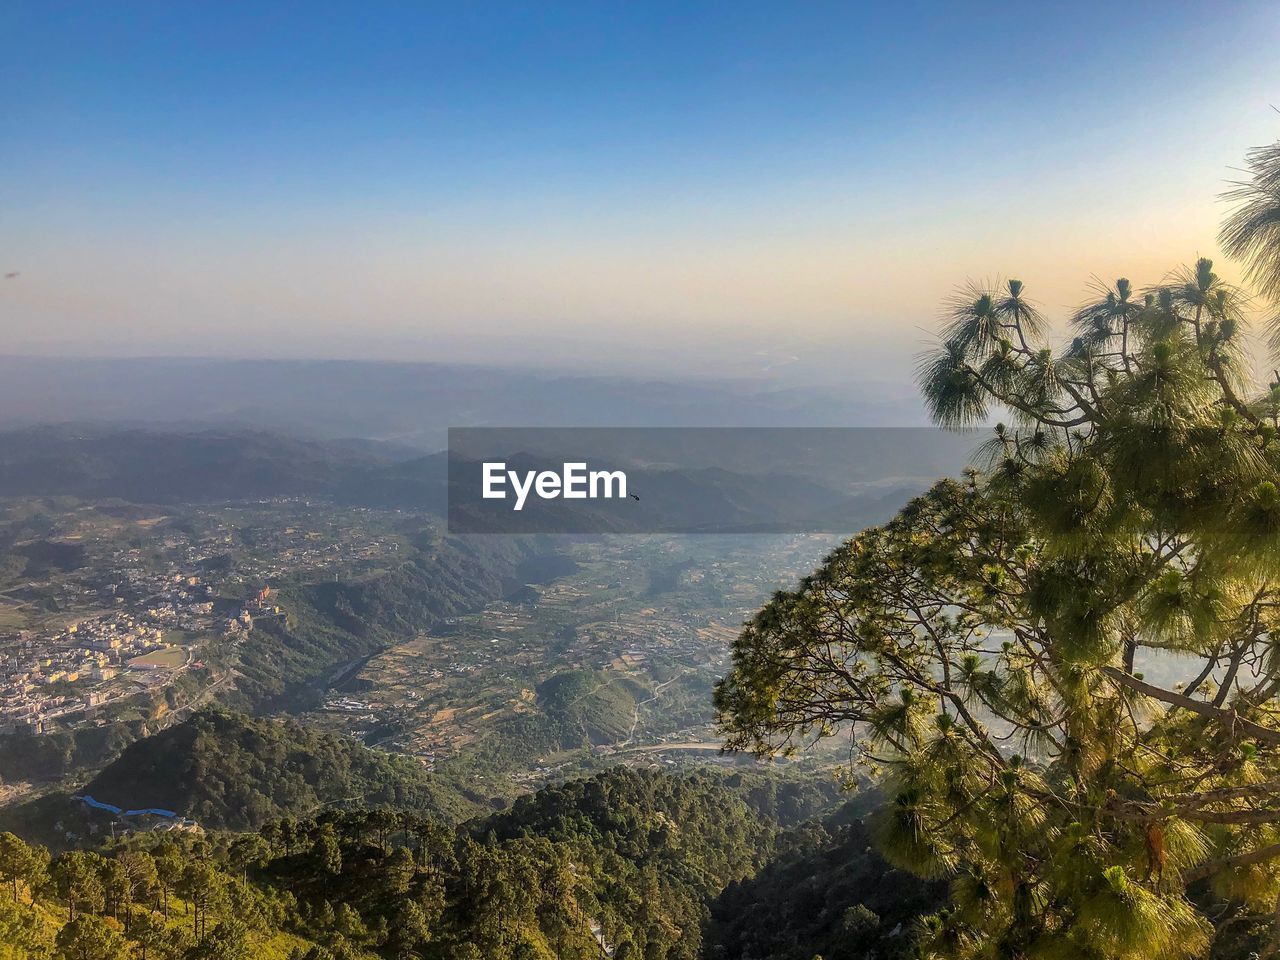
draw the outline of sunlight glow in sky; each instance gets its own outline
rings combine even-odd
[[[7,116],[0,142],[0,272],[22,272],[0,286],[0,352],[554,359],[567,341],[603,355],[659,335],[697,344],[860,345],[862,357],[906,358],[921,346],[942,297],[967,277],[1020,276],[1050,313],[1066,313],[1094,274],[1148,282],[1198,254],[1217,256],[1218,195],[1248,147],[1280,137],[1280,10],[1273,3],[975,4],[665,4],[78,4],[4,3],[6,54],[0,61]]]

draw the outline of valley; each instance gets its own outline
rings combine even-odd
[[[447,618],[429,633],[392,646],[361,663],[330,688],[322,705],[304,715],[317,728],[354,735],[372,744],[420,758],[431,769],[472,771],[475,776],[505,775],[521,789],[606,763],[676,761],[662,754],[664,743],[715,742],[710,688],[725,667],[727,644],[761,599],[798,576],[831,546],[829,537],[797,536],[566,538],[542,565],[556,567],[563,575],[529,584],[473,613]]]
[[[83,784],[132,741],[151,736],[211,705],[279,719],[298,718],[313,728],[411,759],[426,771],[477,793],[509,800],[537,786],[616,765],[679,767],[744,761],[718,757],[710,693],[740,623],[771,594],[810,570],[836,540],[819,535],[449,537],[431,511],[358,505],[317,497],[187,501],[169,496],[163,504],[77,497],[12,497],[0,502],[1,689],[0,776],[12,801]],[[226,474],[243,478],[272,449],[282,462],[297,452],[286,440],[274,446],[258,435],[215,443]],[[125,442],[190,452],[192,441],[130,435]],[[58,454],[77,458],[103,444],[96,434]],[[105,476],[133,485],[123,464]]]

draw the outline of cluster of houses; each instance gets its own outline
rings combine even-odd
[[[148,670],[146,662],[131,667],[130,661],[166,647],[163,630],[126,614],[117,613],[72,625],[54,636],[40,636],[30,631],[22,631],[6,646],[15,653],[0,669],[0,732],[12,732],[23,728],[42,733],[51,722],[78,711],[96,708],[124,692],[121,674],[132,669]]]
[[[111,701],[132,695],[153,682],[146,674],[171,673],[184,668],[191,658],[153,656],[171,649],[184,652],[167,641],[166,635],[173,631],[197,632],[210,629],[214,607],[210,589],[195,577],[174,574],[166,580],[164,592],[151,596],[136,611],[117,610],[71,622],[55,632],[22,631],[0,639],[5,656],[0,659],[0,734],[20,731],[45,732],[53,723],[81,712],[90,714]]]

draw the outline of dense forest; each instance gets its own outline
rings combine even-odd
[[[0,957],[59,956],[96,960],[136,957],[244,960],[251,957],[340,958],[419,956],[428,960],[596,960],[600,957],[663,960],[755,957],[742,925],[732,938],[715,932],[726,925],[736,895],[782,850],[787,850],[788,879],[795,879],[798,859],[827,828],[796,824],[830,806],[835,794],[828,785],[779,782],[762,774],[701,773],[684,776],[621,769],[543,790],[500,812],[455,826],[420,812],[387,806],[354,810],[324,809],[309,817],[273,819],[249,833],[141,833],[120,838],[96,851],[73,850],[54,858],[8,834],[0,835]],[[882,930],[868,928],[864,944],[899,940],[887,920],[907,921],[929,902],[927,893],[898,881],[893,889],[906,895],[883,908]],[[826,911],[843,923],[860,891],[891,870],[871,854],[857,866],[859,883],[844,885],[827,898]],[[759,907],[745,892],[736,900],[751,912]]]
[[[220,709],[205,709],[185,721],[130,745],[83,788],[82,794],[125,809],[155,807],[173,811],[211,830],[254,830],[272,818],[310,814],[328,804],[351,802],[409,808],[453,823],[487,809],[487,798],[427,773],[419,763],[405,757],[371,749],[351,738],[324,734],[295,721],[257,719]],[[51,793],[24,804],[0,808],[0,829],[8,828],[57,846],[66,845],[66,831],[81,837],[109,833],[111,817],[75,803],[67,793]]]

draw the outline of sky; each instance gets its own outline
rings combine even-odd
[[[453,359],[585,369],[791,371],[799,376],[898,376],[930,338],[943,298],[965,280],[1017,276],[1053,317],[1080,302],[1093,276],[1151,282],[1198,255],[1216,257],[1221,193],[1248,148],[1280,137],[1280,8],[1273,3],[620,3],[70,3],[0,0],[4,53],[0,58],[0,273],[20,273],[0,282],[0,353]]]

